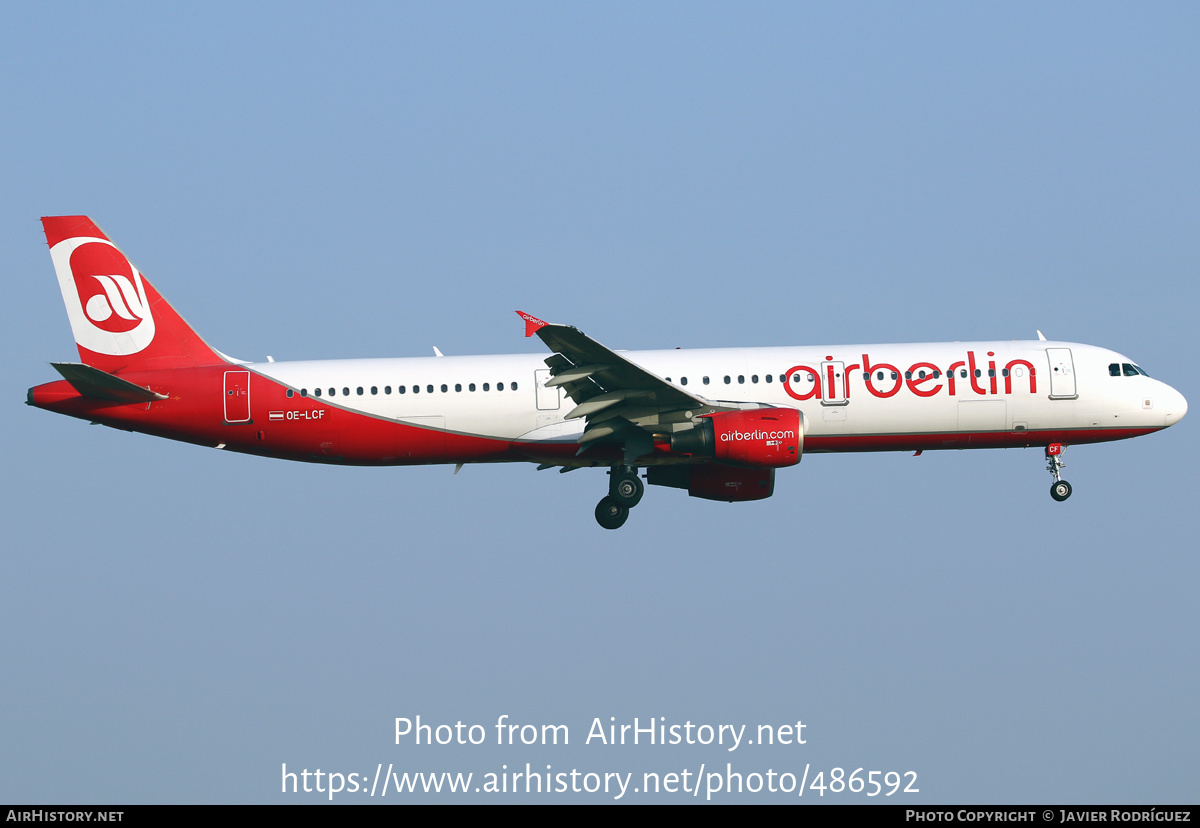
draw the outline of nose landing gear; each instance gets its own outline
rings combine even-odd
[[[595,516],[600,526],[606,529],[616,529],[623,525],[628,517],[629,510],[639,503],[644,493],[644,485],[638,475],[636,467],[628,466],[614,466],[610,471],[609,495],[603,498],[596,507]]]
[[[1052,475],[1054,479],[1050,492],[1052,497],[1055,501],[1062,502],[1069,498],[1072,492],[1072,486],[1066,481],[1061,479],[1061,469],[1066,466],[1061,457],[1066,447],[1058,443],[1048,445],[1045,451],[1045,455],[1048,461],[1047,469]]]

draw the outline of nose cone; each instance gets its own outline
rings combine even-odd
[[[1164,411],[1165,425],[1169,426],[1174,424],[1184,417],[1187,412],[1188,405],[1186,400],[1181,393],[1167,385],[1163,407]]]

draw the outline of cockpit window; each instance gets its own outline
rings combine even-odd
[[[1139,375],[1149,377],[1149,374],[1139,366],[1131,363],[1113,363],[1109,365],[1109,375],[1116,377],[1123,376],[1130,377]]]

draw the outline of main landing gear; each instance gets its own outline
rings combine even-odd
[[[1048,461],[1047,469],[1052,475],[1054,479],[1050,492],[1051,496],[1055,501],[1062,502],[1069,498],[1072,492],[1072,486],[1066,481],[1061,479],[1060,470],[1066,466],[1061,457],[1066,447],[1061,444],[1051,444],[1046,448],[1045,455]]]
[[[639,503],[644,493],[644,485],[638,475],[636,467],[626,466],[614,466],[610,471],[609,495],[601,499],[595,510],[595,517],[600,526],[606,529],[616,529],[622,526],[628,518],[629,510]]]

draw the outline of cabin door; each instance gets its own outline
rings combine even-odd
[[[1077,395],[1076,382],[1071,351],[1067,348],[1047,348],[1046,352],[1048,357],[1050,369],[1050,399],[1075,399]]]
[[[224,418],[226,423],[245,423],[250,421],[249,380],[249,371],[227,371],[224,375]]]

